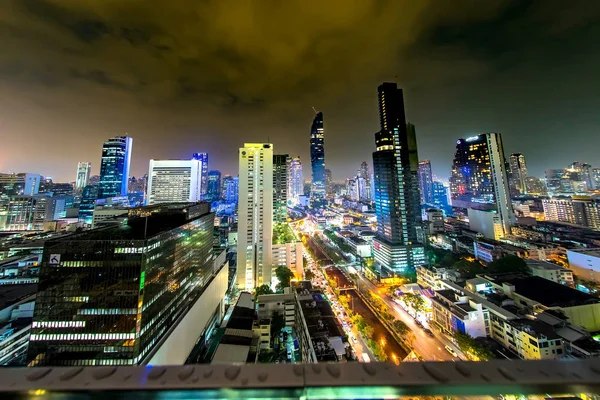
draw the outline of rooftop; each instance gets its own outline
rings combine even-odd
[[[510,324],[517,327],[521,330],[525,331],[530,335],[537,338],[544,337],[551,340],[556,339],[561,339],[561,338],[550,325],[544,322],[536,320],[532,320],[523,318],[510,321]]]
[[[514,286],[514,291],[518,294],[548,307],[570,307],[582,305],[600,303],[600,299],[582,292],[537,276],[528,276],[511,274],[507,275],[499,275],[485,275],[493,283],[500,286],[506,284]]]
[[[29,297],[36,294],[38,286],[37,284],[12,284],[8,285],[0,285],[0,310],[1,310]]]
[[[591,256],[600,258],[600,248],[590,248],[588,249],[578,249],[570,250],[570,251],[581,254],[589,255]]]
[[[551,262],[536,260],[530,259],[525,259],[526,264],[531,268],[537,269],[552,270],[567,270],[567,269],[559,265],[551,263]],[[599,257],[600,255],[600,249],[599,251]]]

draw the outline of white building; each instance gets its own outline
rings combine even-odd
[[[272,259],[271,255],[272,243],[273,217],[273,145],[268,143],[245,143],[243,148],[239,148],[239,191],[238,224],[237,282],[237,286],[244,290],[250,290],[263,284],[271,285]]]
[[[299,204],[299,196],[302,196],[304,191],[303,170],[301,161],[299,157],[295,157],[291,159],[288,169],[288,205],[295,205]]]
[[[79,190],[83,190],[84,187],[88,185],[91,171],[91,162],[79,162],[78,164],[75,185],[75,189]]]
[[[441,284],[442,280],[451,282],[455,282],[461,279],[461,276],[458,272],[451,269],[421,266],[416,267],[417,283],[421,286],[426,288],[430,288],[434,290],[438,290],[443,288]]]
[[[272,244],[272,264],[274,268],[281,265],[284,265],[291,269],[299,279],[303,277],[303,259],[302,252],[303,246],[301,241],[288,243],[278,244]]]
[[[567,250],[567,256],[569,264],[569,267],[575,275],[582,279],[596,282],[600,281],[600,248],[592,248],[594,249],[589,249]]]
[[[505,236],[504,233],[503,220],[497,212],[492,210],[488,211],[479,210],[468,208],[469,229],[482,234],[487,238],[497,240]],[[510,229],[506,232],[510,233]]]
[[[191,159],[189,160],[150,160],[148,177],[147,200],[148,205],[161,203],[184,202],[196,202],[201,200],[202,161],[197,159]]]
[[[525,259],[526,262],[533,276],[538,276],[551,281],[569,286],[574,286],[574,280],[572,271],[559,265],[544,261],[529,259]]]

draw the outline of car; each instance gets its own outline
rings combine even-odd
[[[425,334],[430,337],[434,337],[434,336],[433,332],[429,329],[424,329]]]
[[[452,356],[457,357],[459,356],[457,354],[450,346],[446,345],[445,347],[446,351],[452,355]]]

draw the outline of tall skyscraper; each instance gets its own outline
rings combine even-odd
[[[78,212],[78,220],[87,224],[92,224],[94,210],[96,201],[98,198],[98,186],[92,185],[87,185],[83,190]]]
[[[583,162],[579,162],[575,161],[568,167],[568,171],[569,170],[577,173],[576,179],[577,181],[584,182],[588,190],[592,190],[594,185],[592,178],[592,169],[591,165]]]
[[[527,169],[524,155],[520,153],[512,153],[509,158],[510,168],[510,182],[511,194],[526,194],[527,192],[526,177],[527,179]]]
[[[273,207],[273,145],[268,143],[245,143],[243,148],[239,148],[239,189],[238,222],[237,286],[244,290],[250,290],[263,284],[271,285],[272,255]]]
[[[418,179],[419,183],[421,204],[429,204],[433,203],[433,180],[432,173],[431,164],[429,160],[419,161],[418,170]]]
[[[132,138],[127,136],[118,136],[107,140],[103,145],[100,172],[100,179],[98,191],[98,199],[120,196],[126,196],[127,194],[132,147]]]
[[[299,196],[304,195],[304,189],[303,172],[302,165],[301,161],[299,157],[295,157],[291,160],[288,172],[288,202],[290,205],[294,205],[298,204]]]
[[[333,187],[332,174],[331,170],[326,168],[325,171],[325,185],[326,195],[333,195]]]
[[[288,183],[288,168],[291,168],[291,160],[288,154],[284,154],[280,155],[273,155],[273,219],[274,223],[281,223],[287,221],[287,203],[288,195],[287,197]]]
[[[149,165],[147,191],[147,204],[171,203],[182,202],[196,202],[202,200],[201,189],[201,172],[202,164],[200,160],[194,158],[190,160],[150,160]]]
[[[598,190],[600,190],[600,168],[593,168],[592,171],[592,179],[593,189]]]
[[[361,191],[359,196],[362,201],[372,201],[371,184],[371,176],[367,162],[363,161],[361,164],[358,172],[358,176],[364,180],[365,187],[364,191]]]
[[[384,83],[378,87],[378,99],[381,130],[375,134],[375,139],[377,151],[373,153],[373,161],[375,188],[374,196],[377,219],[377,234],[374,240],[374,254],[376,262],[389,271],[396,273],[403,273],[409,268],[413,268],[424,263],[424,248],[418,242],[421,226],[420,199],[417,173],[418,167],[418,158],[414,125],[406,123],[403,93],[395,83]]]
[[[456,212],[467,213],[467,209],[495,212],[498,214],[504,235],[510,235],[510,226],[514,219],[514,215],[509,193],[508,177],[501,135],[497,133],[486,133],[464,139],[458,139],[456,147],[456,151],[450,180],[452,201],[452,205]]]
[[[91,162],[79,162],[78,164],[75,187],[77,190],[81,190],[89,184],[89,180],[91,171]]]
[[[217,170],[212,170],[208,172],[207,183],[207,190],[206,201],[215,201],[219,200],[221,188],[220,189],[221,183],[221,172]]]
[[[325,166],[324,143],[323,112],[318,112],[315,116],[311,127],[310,148],[312,175],[311,198],[324,198],[326,193],[325,176]]]
[[[227,203],[238,203],[238,188],[239,178],[226,175],[222,181],[222,199]]]
[[[214,312],[224,293],[207,287],[220,278],[214,277],[212,254],[214,214],[210,213],[207,204],[186,204],[176,207],[151,206],[131,210],[126,225],[110,226],[46,241],[40,270],[39,289],[32,323],[28,354],[28,360],[31,366],[79,366],[94,365],[105,366],[147,364],[160,351],[175,327],[181,327],[186,334],[178,335],[179,342],[170,348],[171,353],[189,335],[193,336],[192,345],[205,327],[198,322],[207,320],[195,305],[206,308],[207,317]],[[195,315],[188,319],[187,312]]]
[[[193,153],[193,159],[201,161],[201,178],[200,183],[201,197],[203,200],[207,193],[208,173],[208,153]]]

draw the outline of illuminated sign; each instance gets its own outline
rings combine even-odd
[[[467,142],[471,142],[479,139],[479,136],[471,136],[473,137],[466,138],[465,141]]]

